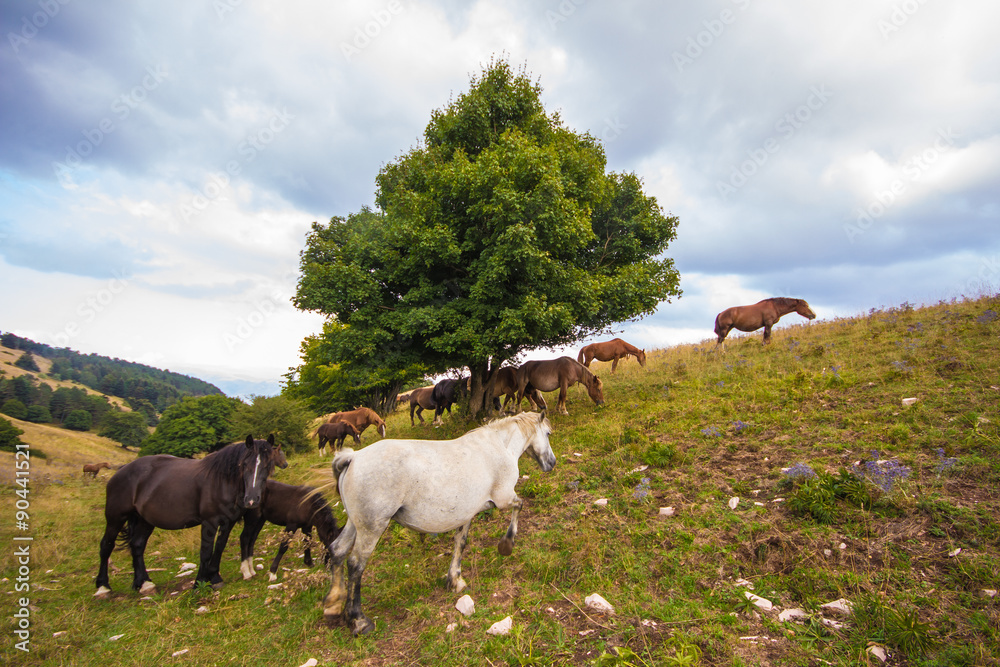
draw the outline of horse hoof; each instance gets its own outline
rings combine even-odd
[[[97,590],[93,596],[97,599],[104,600],[110,598],[112,592],[110,588],[104,586],[100,586]]]
[[[255,572],[253,568],[252,563],[248,560],[241,561],[240,570],[245,581],[255,576]]]
[[[501,556],[511,556],[513,549],[513,541],[506,537],[501,539],[498,545],[498,550]]]
[[[366,617],[363,616],[354,620],[352,632],[352,636],[364,635],[369,633],[375,629],[375,623],[370,620]]]
[[[277,580],[278,579],[277,575],[273,572],[269,572],[269,581],[272,582]]]
[[[147,595],[155,591],[156,587],[152,581],[146,580],[139,589],[139,594]]]
[[[461,593],[463,591],[467,588],[467,584],[463,577],[459,577],[458,581],[453,585],[453,592],[457,593]]]

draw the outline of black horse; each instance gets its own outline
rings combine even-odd
[[[438,382],[434,387],[430,398],[435,405],[435,418],[433,422],[436,425],[443,424],[442,416],[445,409],[451,414],[451,407],[465,392],[468,378],[461,378],[457,379],[445,379]]]
[[[266,480],[276,466],[287,467],[287,460],[271,434],[266,441],[248,436],[245,442],[231,444],[199,460],[179,458],[167,455],[143,456],[129,463],[116,472],[107,483],[105,512],[106,529],[100,543],[100,566],[96,579],[97,597],[107,597],[111,592],[108,574],[109,559],[118,537],[130,547],[133,564],[133,588],[145,593],[155,588],[148,575],[144,561],[144,549],[154,528],[174,530],[201,525],[200,565],[194,581],[222,584],[219,572],[221,557],[233,525],[249,510],[259,506]]]
[[[308,540],[314,527],[320,540],[327,548],[340,533],[340,529],[327,502],[312,487],[287,485],[268,478],[262,503],[259,508],[248,512],[244,516],[244,528],[240,536],[241,556],[241,571],[245,580],[255,575],[253,567],[253,554],[255,543],[266,521],[285,528],[278,551],[270,566],[270,579],[275,580],[279,564],[289,545],[290,540],[296,530],[301,530],[307,538],[304,556],[304,564],[310,567],[313,563]]]

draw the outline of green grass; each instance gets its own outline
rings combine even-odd
[[[629,359],[611,376],[608,363],[593,365],[605,384],[606,406],[595,407],[580,388],[570,389],[569,416],[554,415],[551,443],[560,463],[546,474],[525,457],[518,492],[526,499],[514,555],[501,558],[495,547],[510,518],[504,511],[485,512],[473,524],[463,569],[477,612],[461,618],[443,581],[452,549],[452,535],[421,536],[395,526],[387,530],[364,575],[363,602],[377,630],[355,640],[342,624],[325,624],[319,607],[330,579],[320,566],[301,572],[301,545],[293,545],[283,562],[285,588],[268,590],[265,576],[244,583],[238,572],[238,527],[223,560],[224,587],[218,592],[175,592],[178,557],[197,561],[198,530],[154,532],[146,556],[159,591],[147,602],[131,591],[128,554],[115,551],[112,600],[93,601],[98,541],[103,528],[103,484],[82,481],[71,468],[41,467],[31,483],[31,654],[15,651],[10,608],[1,653],[5,664],[83,665],[114,664],[300,664],[313,656],[323,664],[396,665],[858,665],[870,643],[887,647],[897,665],[1000,665],[1000,599],[987,597],[982,590],[1000,588],[1000,363],[998,299],[984,298],[915,309],[906,305],[853,318],[779,328],[766,349],[756,334],[730,340],[721,355],[710,342],[650,352],[645,370]],[[884,490],[845,471],[874,453],[910,469]],[[402,410],[387,420],[391,437],[448,438],[473,427],[457,415],[439,429],[413,427]],[[813,617],[807,624],[779,623],[776,612],[756,613],[735,583],[741,577],[780,608],[800,607]],[[328,463],[313,453],[294,457],[277,480],[316,483],[328,474]],[[818,623],[820,605],[842,597],[854,602],[855,612],[839,630]],[[616,607],[614,616],[587,611],[583,598],[597,591]],[[277,529],[268,526],[256,548],[259,562],[273,558]],[[0,561],[6,592],[13,590],[17,564],[9,547]],[[488,626],[510,614],[515,628],[507,638],[486,636]],[[781,470],[801,463],[819,474],[815,483],[792,479]],[[12,544],[12,522],[0,522],[0,543]],[[5,486],[2,497],[12,516],[16,487]],[[58,466],[58,452],[46,450],[47,465]],[[666,505],[676,508],[673,518],[658,515]],[[364,445],[379,437],[369,429]]]

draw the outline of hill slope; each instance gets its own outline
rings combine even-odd
[[[321,567],[299,572],[288,554],[282,589],[240,579],[234,535],[223,561],[223,591],[173,596],[177,557],[195,558],[198,531],[154,532],[146,557],[160,591],[147,603],[129,591],[126,571],[111,576],[117,596],[104,604],[91,599],[103,500],[100,485],[44,486],[34,498],[48,537],[38,541],[32,571],[54,570],[37,594],[32,660],[37,664],[144,664],[169,661],[181,649],[186,664],[301,664],[312,656],[328,664],[394,665],[553,664],[604,665],[855,665],[870,662],[869,647],[885,647],[892,665],[997,665],[1000,652],[1000,601],[994,596],[1000,570],[1000,366],[998,300],[987,298],[914,310],[906,306],[854,318],[782,328],[765,348],[757,335],[732,340],[720,354],[711,342],[650,352],[646,369],[629,360],[612,376],[606,363],[593,365],[605,383],[606,407],[597,409],[578,386],[570,389],[569,416],[551,415],[557,467],[545,475],[525,457],[517,492],[526,500],[514,555],[502,559],[494,546],[510,520],[507,512],[489,511],[474,520],[463,567],[477,610],[467,619],[453,608],[457,597],[442,585],[452,546],[452,535],[422,537],[398,527],[388,529],[366,570],[362,597],[377,631],[355,640],[342,624],[325,625],[318,605],[330,582]],[[455,417],[439,429],[413,427],[401,412],[387,418],[388,437],[443,438],[456,436],[474,426]],[[328,476],[329,462],[312,453],[294,458],[275,478],[295,482]],[[617,609],[606,616],[585,608],[584,597],[597,592]],[[820,605],[842,598],[852,602],[853,613],[835,618]],[[514,620],[511,636],[486,636],[490,624],[509,615]],[[277,530],[270,528],[256,555],[269,559]],[[767,612],[747,599],[748,586],[776,606]],[[798,607],[805,615],[805,623],[783,622],[777,614]],[[2,575],[12,577],[16,565],[8,554]],[[10,539],[8,524],[0,524],[0,540]],[[379,439],[369,429],[362,444]]]

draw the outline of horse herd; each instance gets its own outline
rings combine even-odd
[[[576,358],[530,361],[498,371],[491,393],[498,408],[500,395],[518,411],[525,397],[538,412],[525,412],[495,420],[451,440],[381,439],[358,451],[341,447],[348,436],[358,443],[362,432],[372,424],[384,438],[385,422],[368,407],[334,414],[314,432],[324,455],[326,443],[333,443],[333,485],[348,517],[341,529],[318,488],[288,485],[269,479],[275,467],[287,467],[285,456],[273,436],[261,441],[250,436],[196,461],[163,455],[143,456],[121,467],[107,482],[105,511],[106,527],[101,543],[96,598],[110,597],[109,558],[117,540],[129,547],[133,563],[133,588],[147,595],[155,588],[144,565],[144,548],[154,528],[173,530],[201,525],[200,561],[195,581],[221,586],[220,561],[232,527],[242,519],[240,569],[245,579],[254,576],[252,548],[266,521],[286,528],[279,549],[269,569],[272,581],[294,530],[310,535],[314,527],[328,554],[333,583],[322,604],[326,619],[342,618],[355,636],[375,628],[360,608],[361,574],[390,520],[422,533],[440,533],[455,530],[454,552],[445,582],[457,593],[467,586],[461,575],[461,564],[472,518],[490,508],[511,509],[511,522],[498,547],[501,556],[512,554],[522,502],[514,490],[519,475],[518,459],[527,452],[546,473],[557,463],[548,441],[552,428],[541,392],[560,390],[557,410],[565,415],[567,387],[581,382],[596,405],[604,402],[601,380],[588,369],[592,360],[612,361],[612,373],[620,360],[632,355],[644,367],[646,352],[619,339],[585,346]],[[771,327],[783,315],[794,311],[812,320],[816,315],[802,299],[774,298],[749,306],[730,308],[715,318],[719,347],[732,328],[747,332],[765,327],[764,342],[769,342]],[[433,407],[437,423],[464,388],[465,381],[450,379],[410,393],[411,417]],[[304,562],[311,566],[311,555],[307,547]]]

